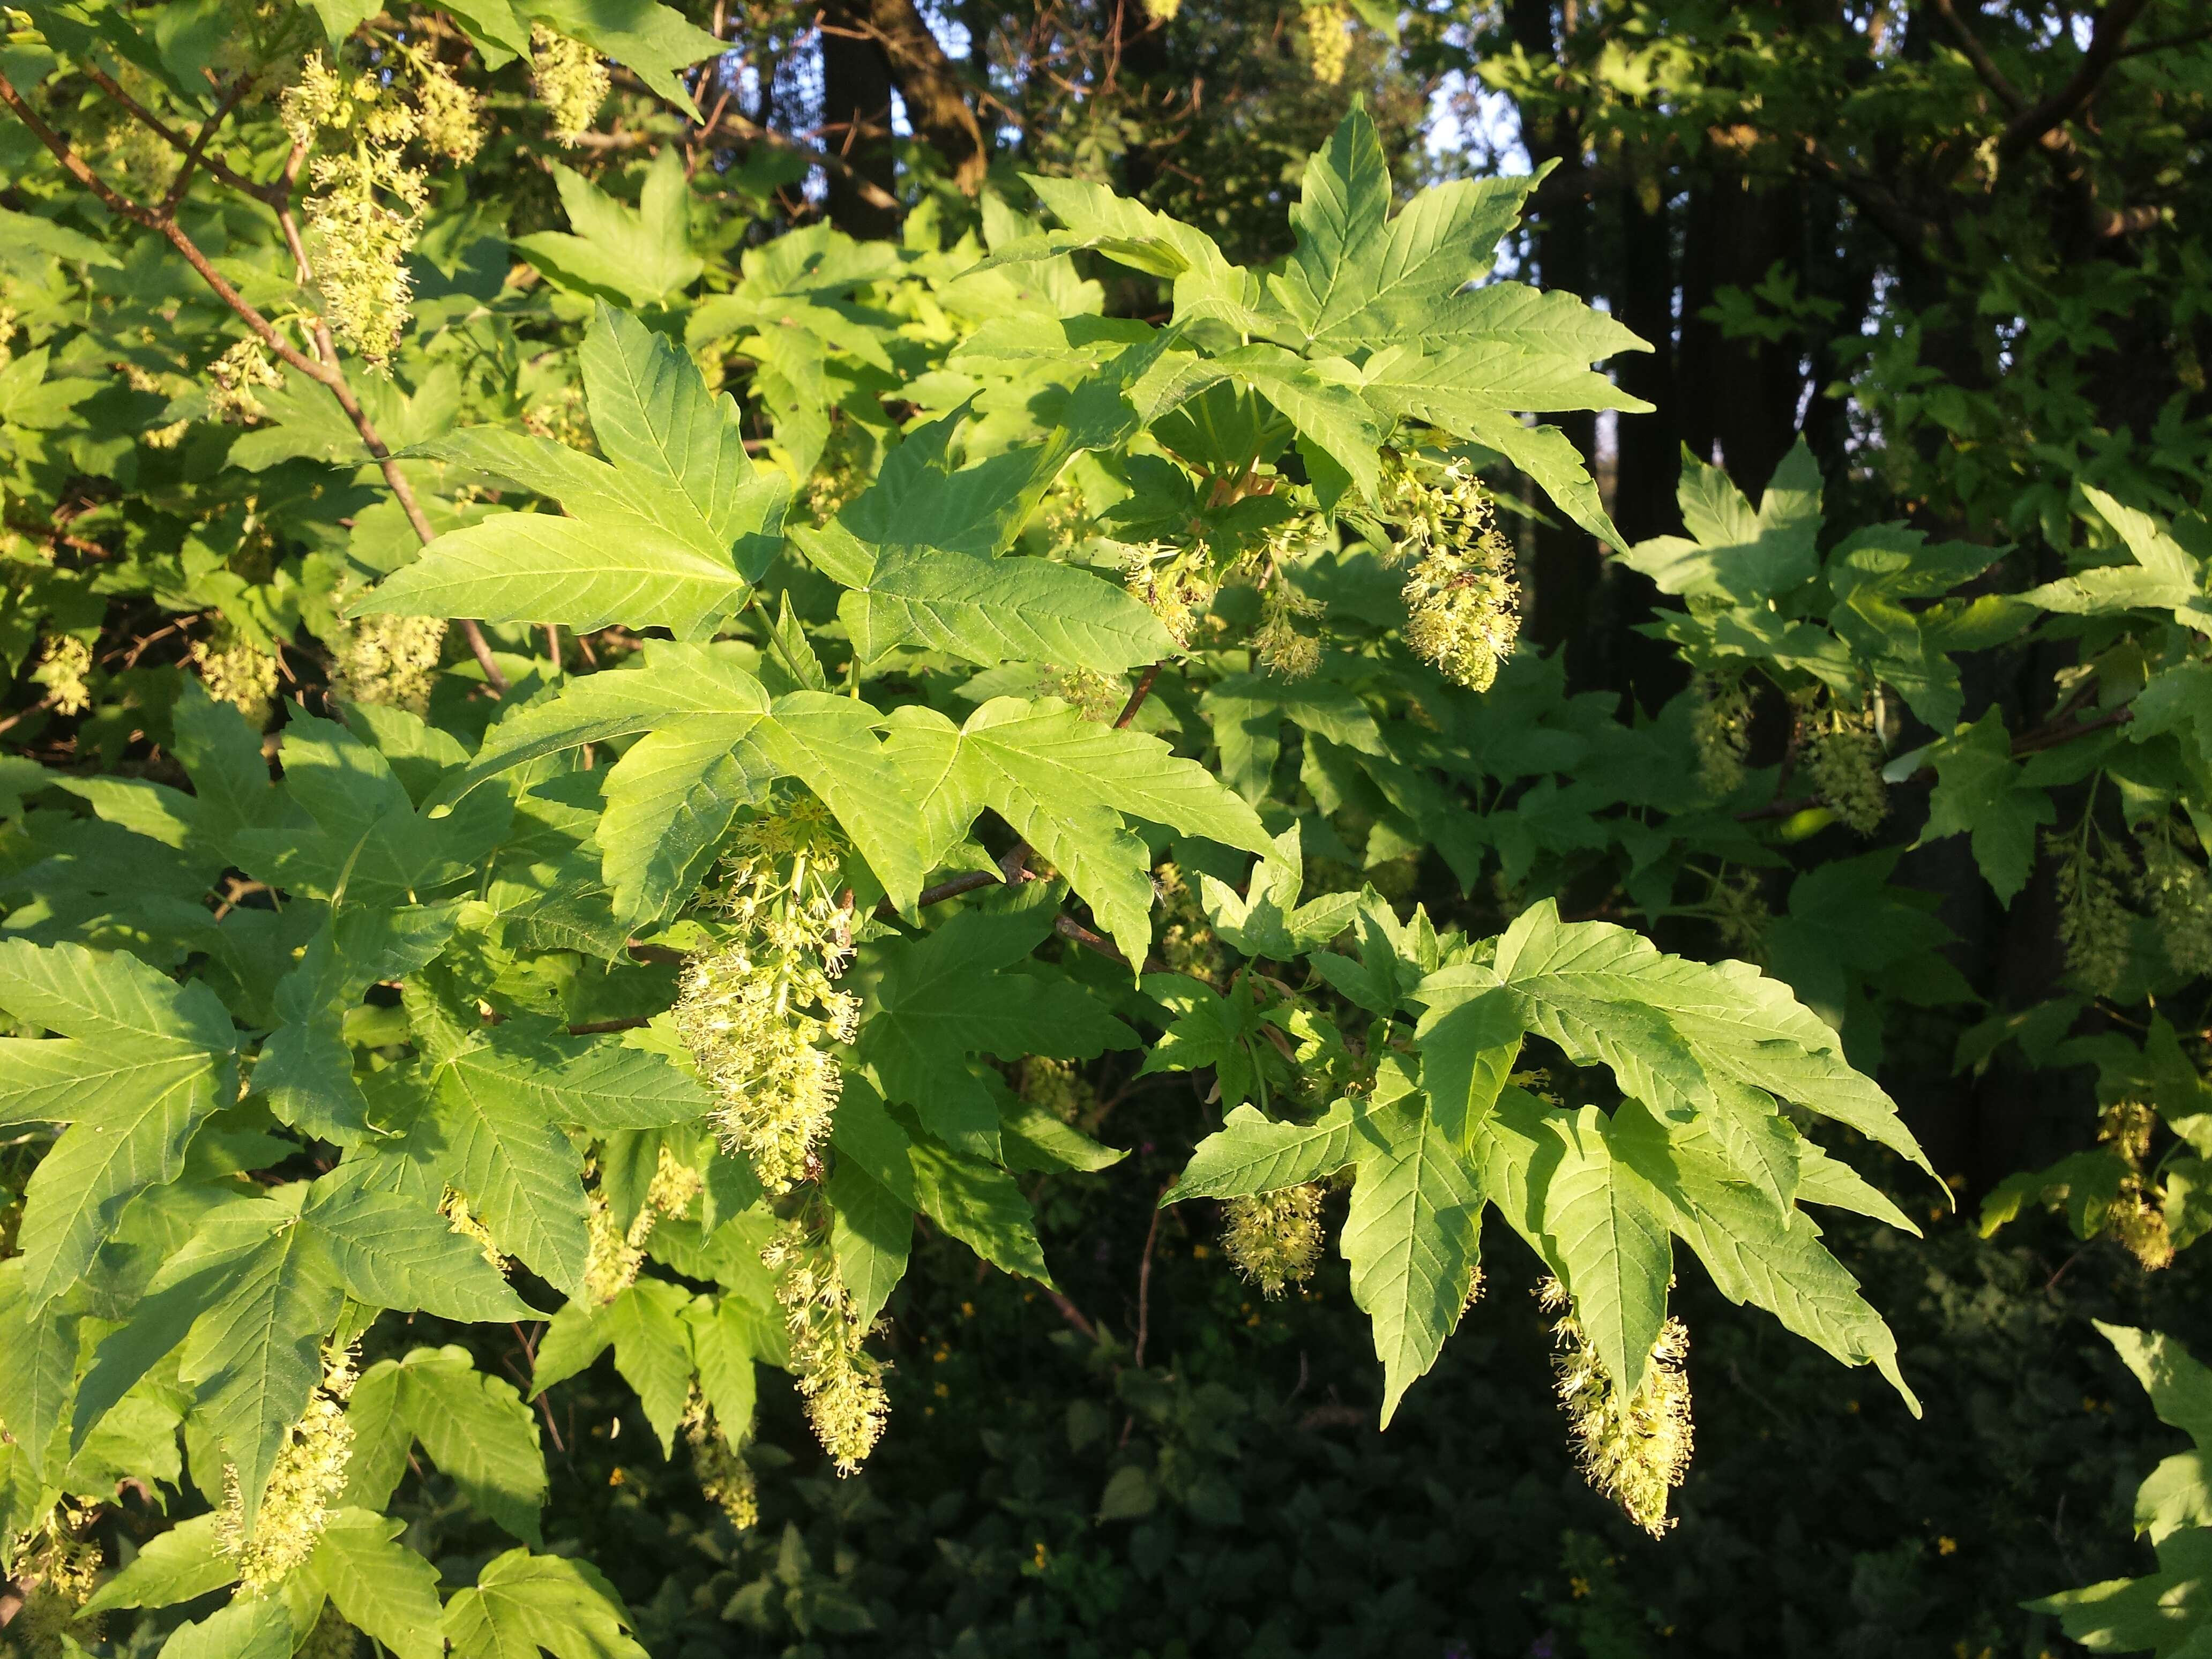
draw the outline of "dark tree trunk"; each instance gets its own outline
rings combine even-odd
[[[1600,546],[1589,534],[1555,514],[1537,531],[1526,633],[1533,643],[1547,649],[1566,648],[1571,681],[1589,672],[1588,632],[1603,569]],[[1537,279],[1545,289],[1590,295],[1589,206],[1585,190],[1570,187],[1536,217],[1534,253]],[[1578,112],[1565,109],[1522,119],[1523,138],[1535,163],[1557,161],[1563,172],[1580,170],[1583,161]],[[1550,0],[1510,0],[1509,18],[1516,45],[1534,61],[1558,60],[1561,48]],[[1595,462],[1595,418],[1584,411],[1552,417],[1582,453]]]
[[[828,13],[822,33],[824,143],[832,152],[842,155],[847,167],[830,170],[826,210],[832,223],[856,239],[880,238],[896,234],[899,216],[895,195],[896,167],[890,141],[890,108],[893,85],[889,59],[881,44],[866,31],[865,20],[842,9]]]

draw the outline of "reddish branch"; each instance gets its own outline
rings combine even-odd
[[[146,207],[111,187],[32,106],[4,74],[0,74],[0,99],[76,181],[92,192],[112,213],[160,234],[173,245],[220,299],[286,364],[325,387],[337,402],[377,465],[417,537],[427,546],[436,536],[410,484],[355,394],[329,341],[327,327],[318,322],[318,343],[325,355],[321,362],[300,352],[218,271],[173,216],[178,187],[173,186],[170,199],[159,207]],[[92,70],[93,78],[135,115],[185,155],[177,185],[187,184],[191,168],[197,164],[289,216],[289,208],[270,194],[276,187],[256,186],[203,153],[218,120],[237,101],[234,95],[195,140],[185,141],[139,105],[101,72]],[[461,623],[473,655],[494,690],[504,694],[509,685],[475,620]],[[289,237],[296,259],[302,259],[295,232]],[[284,202],[295,168],[287,166]]]

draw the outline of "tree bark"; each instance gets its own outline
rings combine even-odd
[[[896,235],[900,217],[891,193],[896,181],[895,157],[891,146],[890,109],[893,85],[889,58],[862,18],[842,8],[826,14],[822,35],[824,141],[850,163],[851,173],[830,172],[826,208],[832,224],[859,240]]]
[[[852,26],[867,35],[879,50],[902,98],[914,134],[943,156],[953,180],[963,192],[973,196],[980,188],[988,165],[989,147],[959,69],[944,51],[912,0],[848,0],[844,11]]]

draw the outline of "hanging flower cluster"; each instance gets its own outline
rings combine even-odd
[[[851,951],[852,911],[841,899],[846,843],[824,807],[805,796],[782,810],[756,817],[736,835],[723,902],[732,937],[720,950],[690,959],[673,1014],[677,1031],[719,1105],[715,1115],[726,1144],[744,1153],[769,1194],[781,1194],[812,1174],[841,1091],[842,1072],[832,1048],[853,1039],[859,1017],[859,1000],[834,988]]]
[[[225,639],[193,641],[189,656],[212,699],[231,703],[254,725],[266,724],[277,690],[278,665],[276,659],[234,634]]]
[[[355,1433],[343,1409],[355,1380],[352,1352],[343,1350],[325,1355],[324,1379],[278,1453],[251,1532],[246,1528],[243,1492],[234,1465],[225,1468],[225,1500],[215,1523],[219,1550],[239,1565],[241,1592],[253,1595],[276,1586],[313,1554],[344,1485]]]
[[[1633,1395],[1624,1400],[1578,1321],[1571,1315],[1567,1291],[1556,1279],[1547,1279],[1537,1291],[1543,1308],[1559,1316],[1553,1326],[1556,1389],[1578,1446],[1579,1461],[1591,1487],[1616,1502],[1632,1522],[1656,1538],[1674,1525],[1667,1512],[1669,1492],[1684,1479],[1693,1448],[1690,1389],[1684,1367],[1688,1343],[1686,1328],[1679,1318],[1669,1317],[1653,1346],[1644,1379]]]
[[[398,708],[420,716],[426,714],[450,624],[442,618],[376,614],[340,623],[343,632],[333,652],[331,684],[333,695],[348,701]]]
[[[94,1591],[105,1557],[98,1542],[81,1536],[91,1519],[65,1498],[47,1512],[36,1527],[13,1540],[15,1586],[23,1599],[4,1630],[7,1647],[31,1659],[82,1651],[76,1644],[98,1640],[102,1634],[100,1618],[81,1619],[80,1613]]]
[[[1281,1297],[1290,1287],[1311,1278],[1323,1240],[1319,1214],[1323,1189],[1316,1182],[1232,1198],[1224,1202],[1224,1250],[1238,1273],[1270,1298]]]
[[[1832,706],[1814,719],[1814,728],[1805,739],[1807,775],[1815,795],[1847,825],[1863,836],[1877,830],[1888,810],[1887,786],[1881,775],[1886,756],[1875,729],[1874,708],[1850,711]]]
[[[1700,781],[1711,793],[1726,796],[1742,786],[1750,738],[1752,701],[1749,690],[1740,679],[1723,682],[1709,675],[1699,675],[1695,683],[1696,704],[1692,720],[1692,738],[1698,755]]]
[[[532,90],[549,112],[550,135],[563,144],[574,145],[589,131],[611,88],[611,74],[604,60],[588,46],[561,34],[542,23],[533,24],[531,46],[531,72]]]
[[[2163,1195],[2148,1173],[2152,1138],[2159,1119],[2152,1108],[2137,1101],[2122,1101],[2102,1109],[2098,1138],[2128,1166],[2106,1214],[2104,1230],[2131,1253],[2143,1267],[2154,1271],[2171,1267],[2177,1251],[2164,1214]]]
[[[296,147],[320,149],[308,167],[313,191],[306,205],[316,278],[332,331],[374,367],[386,364],[406,321],[412,281],[404,265],[428,204],[428,175],[404,158],[410,142],[447,161],[465,162],[478,154],[484,131],[477,100],[426,52],[402,50],[385,72],[349,70],[313,52],[281,99],[282,120]]]
[[[2124,902],[2124,885],[2132,875],[2124,857],[2106,845],[2091,845],[2087,836],[2046,844],[2059,859],[2057,878],[2059,934],[2069,969],[2084,988],[2095,994],[2108,994],[2118,988],[2131,960],[2135,918]]]
[[[679,1218],[702,1191],[704,1181],[696,1170],[680,1162],[665,1145],[659,1149],[657,1167],[638,1212],[626,1229],[617,1228],[603,1185],[595,1185],[587,1194],[587,1254],[584,1280],[585,1303],[602,1307],[635,1281],[644,1261],[646,1243],[661,1218]]]
[[[1407,607],[1407,644],[1455,683],[1478,692],[1488,690],[1516,642],[1521,624],[1514,551],[1496,529],[1491,497],[1466,463],[1455,459],[1430,474],[1415,463],[1402,466],[1393,478],[1389,508],[1401,529],[1396,555],[1416,561],[1401,592]]]
[[[736,1531],[748,1530],[758,1522],[757,1485],[754,1473],[742,1455],[741,1441],[732,1443],[713,1409],[695,1389],[688,1405],[682,1425],[692,1455],[694,1473],[704,1498],[721,1510]]]
[[[48,635],[39,664],[29,678],[46,686],[54,710],[64,716],[82,714],[92,705],[88,679],[93,665],[93,653],[89,643],[71,635]]]
[[[810,1239],[801,1223],[787,1223],[763,1253],[763,1263],[778,1274],[776,1298],[785,1312],[791,1367],[813,1432],[841,1475],[855,1473],[878,1442],[886,1426],[889,1407],[880,1364],[863,1349],[866,1334],[841,1273],[829,1250]]]

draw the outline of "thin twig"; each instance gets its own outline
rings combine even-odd
[[[1087,1340],[1097,1343],[1103,1340],[1097,1328],[1068,1297],[1056,1289],[1046,1287],[1046,1294],[1065,1321]]]
[[[1162,662],[1155,662],[1143,670],[1122,709],[1114,722],[1115,729],[1125,729],[1133,721],[1150,694],[1164,666]]]
[[[331,355],[328,361],[315,362],[293,346],[214,266],[169,212],[148,208],[109,186],[30,106],[4,74],[0,74],[0,99],[73,177],[112,212],[166,237],[216,294],[283,362],[330,390],[379,468],[419,539],[427,546],[436,537],[410,486],[357,399],[328,342],[326,325],[318,322],[321,348]],[[471,649],[494,691],[504,696],[510,684],[496,664],[476,621],[464,619],[462,626]],[[134,111],[167,136],[167,131],[108,81],[102,81]],[[244,181],[238,186],[266,203],[272,200],[269,189]],[[228,172],[210,165],[209,170],[222,178]]]
[[[1154,1252],[1162,1207],[1158,1200],[1164,1198],[1174,1183],[1170,1181],[1161,1187],[1153,1209],[1140,1265],[1137,1328],[1132,1358],[1133,1364],[1139,1370],[1143,1368],[1149,1333],[1149,1294]]]

